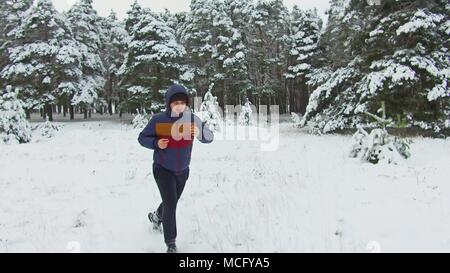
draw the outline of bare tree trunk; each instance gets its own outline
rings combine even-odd
[[[286,112],[289,113],[290,113],[290,97],[289,84],[287,83],[285,84],[286,92],[286,96],[285,100],[286,106]]]
[[[45,103],[44,108],[44,117],[42,118],[46,119],[47,115],[49,120],[49,121],[53,121],[53,112],[52,105],[47,103]]]
[[[70,116],[70,120],[74,120],[74,107],[75,106],[71,105],[69,107]]]
[[[112,110],[112,101],[113,100],[109,99],[108,104],[108,111],[110,115],[113,115]]]
[[[83,106],[84,114],[84,119],[87,119],[88,115],[88,112],[87,105],[85,105]]]

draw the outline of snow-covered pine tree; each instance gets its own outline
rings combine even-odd
[[[178,13],[174,13],[170,12],[166,7],[163,12],[161,12],[157,13],[159,19],[163,21],[169,27],[174,30],[176,34],[178,28],[181,24],[180,20],[184,20],[185,14],[185,12]]]
[[[294,112],[291,112],[291,120],[293,127],[298,127],[298,123],[299,124],[301,120],[301,116],[298,114]]]
[[[135,0],[128,11],[127,12],[127,16],[125,20],[125,28],[129,36],[133,36],[136,29],[137,24],[140,20],[140,18],[143,13],[143,9],[140,5],[137,0]]]
[[[288,30],[288,26],[289,12],[283,4],[282,0],[273,0],[269,1],[259,1],[255,6],[250,20],[251,30],[248,34],[249,48],[248,58],[249,68],[249,76],[253,85],[251,94],[257,107],[261,104],[269,105],[274,104],[279,104],[281,113],[285,111],[285,80],[284,75],[286,64],[285,48]]]
[[[309,86],[306,81],[311,77],[311,72],[314,65],[314,59],[317,58],[319,52],[318,44],[322,22],[318,15],[316,10],[300,10],[297,6],[293,6],[289,27],[289,37],[287,41],[287,50],[286,54],[288,59],[288,66],[286,74],[285,72],[287,93],[286,99],[292,103],[286,111],[300,112],[304,115],[309,96]]]
[[[119,103],[116,110],[119,112],[119,116],[122,117],[122,113],[127,110],[128,100],[128,93],[127,89],[122,87],[122,80],[124,76],[126,65],[128,62],[128,44],[130,43],[131,39],[134,35],[136,28],[137,23],[141,20],[141,17],[143,13],[143,9],[140,5],[137,0],[135,0],[130,7],[130,8],[126,13],[127,15],[124,21],[125,29],[128,35],[128,39],[126,47],[125,58],[117,73],[119,77]]]
[[[164,12],[158,14],[160,19],[166,23],[168,27],[174,30],[174,33],[177,41],[181,42],[184,29],[187,24],[188,12],[184,12],[172,13],[169,10],[165,9]],[[177,64],[179,72],[179,77],[173,81],[176,83],[185,86],[188,90],[192,90],[195,94],[194,75],[194,66],[189,63],[189,53],[182,55],[182,57],[178,60]]]
[[[129,38],[127,31],[126,31],[124,22],[118,20],[115,12],[111,10],[111,12],[108,17],[102,19],[102,28],[104,41],[102,43],[104,46],[101,55],[102,60],[106,69],[106,82],[105,87],[101,95],[102,99],[106,102],[108,108],[108,112],[111,116],[113,113],[113,105],[120,103],[121,97],[120,98],[119,77],[120,77],[119,70],[125,59]]]
[[[201,90],[208,90],[209,83],[213,82],[214,72],[214,61],[212,57],[213,49],[213,37],[211,28],[213,21],[212,17],[213,11],[213,1],[209,0],[192,0],[190,4],[190,9],[181,28],[180,35],[181,41],[188,53],[184,61],[189,65],[185,69],[183,77],[191,82],[191,90],[195,93],[201,92]],[[197,95],[204,95],[200,93]]]
[[[18,90],[11,87],[13,86],[8,85],[5,91],[0,93],[0,142],[5,143],[26,143],[31,141],[31,128],[26,118],[22,103],[22,102],[18,97]]]
[[[92,0],[79,0],[67,11],[67,18],[70,23],[73,30],[74,39],[78,42],[78,46],[82,56],[82,75],[76,85],[76,91],[70,99],[72,105],[80,105],[84,110],[84,118],[86,119],[90,113],[90,108],[99,98],[98,94],[103,90],[105,82],[105,68],[100,56],[100,51],[103,47],[102,41],[104,40],[101,29],[101,21],[96,11],[92,6]]]
[[[363,18],[357,14],[352,14],[356,12],[350,5],[352,1],[351,0],[330,0],[330,7],[327,11],[328,19],[326,27],[324,32],[321,36],[320,45],[324,50],[324,54],[323,59],[326,63],[334,68],[342,67],[348,64],[353,59],[350,45],[352,40],[355,40],[356,34],[361,31],[361,25]]]
[[[380,101],[385,101],[388,115],[396,119],[406,118],[409,126],[417,126],[423,129],[432,131],[437,135],[443,134],[450,135],[450,130],[445,131],[446,121],[450,119],[450,6],[448,1],[437,0],[433,1],[399,1],[399,3],[392,3],[386,2],[381,8],[376,10],[376,19],[370,27],[363,56],[368,72],[360,82],[357,91],[361,96],[357,106],[359,111],[373,111]]]
[[[241,108],[241,111],[239,117],[239,124],[248,126],[249,125],[253,125],[254,121],[253,116],[252,104],[249,99],[250,98],[246,98],[244,104]]]
[[[157,111],[164,107],[163,96],[168,86],[176,82],[179,77],[179,61],[186,52],[183,46],[177,42],[174,31],[154,13],[148,9],[143,9],[138,21],[132,30],[126,60],[120,69],[123,77],[121,81],[121,88],[127,91],[127,102],[129,106],[142,107],[148,108],[152,111]]]
[[[23,17],[25,17],[26,13],[32,5],[33,0],[12,0],[6,1],[0,1],[0,71],[4,70],[3,69],[9,61],[8,56],[8,48],[13,47],[14,39],[15,34],[14,31],[20,24]],[[0,88],[4,88],[6,83],[0,76]]]
[[[71,29],[67,22],[54,8],[50,0],[38,0],[36,5],[31,8],[25,15],[20,26],[14,30],[14,46],[8,50],[9,62],[0,73],[2,78],[19,89],[19,97],[24,103],[24,109],[28,112],[34,108],[44,106],[45,112],[52,121],[52,109],[51,105],[55,99],[65,93],[70,93],[74,88],[73,82],[77,81],[81,74],[80,66],[81,58],[78,45],[73,39]]]
[[[363,161],[375,164],[382,162],[396,164],[402,159],[406,159],[411,156],[410,145],[413,142],[409,139],[403,139],[389,134],[386,127],[394,121],[386,116],[385,103],[382,101],[382,105],[378,112],[381,112],[381,117],[366,111],[365,114],[374,119],[376,126],[369,134],[361,125],[357,125],[357,131],[353,136],[354,143],[349,156],[356,158],[357,157]]]
[[[242,41],[246,47],[248,43],[248,34],[251,30],[251,26],[250,21],[255,8],[254,1],[252,0],[225,0],[224,2],[226,11],[228,15],[233,23],[233,27],[239,30]]]
[[[227,7],[223,1],[214,1],[214,7],[212,15],[212,24],[211,28],[212,34],[212,57],[215,61],[213,81],[215,84],[215,92],[221,99],[223,105],[240,103],[238,99],[240,94],[245,92],[250,89],[250,84],[248,77],[246,58],[247,51],[242,38],[240,30],[235,27],[227,11]]]
[[[385,101],[387,114],[395,120],[407,120],[410,126],[418,126],[435,132],[449,134],[445,129],[449,113],[449,97],[448,76],[450,55],[449,50],[449,4],[445,1],[386,0],[380,5],[370,5],[363,1],[351,1],[345,11],[340,24],[334,28],[334,32],[344,32],[352,30],[345,40],[336,40],[344,48],[339,55],[327,48],[328,58],[332,63],[327,67],[330,72],[314,78],[318,84],[312,94],[302,123],[325,132],[346,128],[354,128],[360,124],[365,125],[370,121],[364,112],[374,112],[381,101]],[[343,61],[334,60],[336,57]],[[342,66],[332,67],[337,64]]]
[[[211,130],[216,132],[220,132],[222,125],[222,119],[218,102],[217,97],[212,94],[212,88],[214,87],[214,83],[212,83],[209,88],[205,95],[202,103],[199,109],[199,112],[196,113],[202,121],[206,122]]]
[[[46,121],[36,125],[32,130],[36,132],[39,132],[40,135],[46,138],[50,138],[54,137],[55,133],[60,130],[61,126],[59,125],[54,124],[51,122],[49,120],[48,116],[46,116]]]
[[[306,124],[315,132],[324,133],[344,128],[346,123],[350,127],[354,127],[361,122],[361,117],[352,115],[349,118],[348,112],[352,110],[345,101],[355,99],[354,86],[362,76],[360,69],[362,45],[358,44],[363,40],[365,26],[370,18],[369,14],[363,14],[365,4],[361,7],[357,1],[341,0],[332,0],[328,15],[328,24],[324,32],[319,41],[320,46],[323,50],[317,54],[318,58],[315,61],[315,65],[311,72],[311,76],[308,82],[313,91],[311,93],[305,114],[300,123],[301,127]]]

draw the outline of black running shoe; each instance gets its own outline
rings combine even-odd
[[[167,249],[167,253],[176,253],[178,252],[177,248],[175,244],[171,244],[173,245],[169,245]]]
[[[157,216],[156,212],[150,212],[148,215],[149,222],[150,221],[153,225],[153,230],[155,231],[162,232],[162,230],[161,226],[162,220]]]

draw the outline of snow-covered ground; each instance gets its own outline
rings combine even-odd
[[[337,135],[313,136],[281,124],[279,148],[275,151],[262,153],[259,142],[219,140],[207,145],[195,141],[191,169],[191,173],[177,210],[178,236],[177,241],[180,252],[380,252],[450,251],[450,184],[448,179],[450,162],[450,140],[415,138],[412,147],[412,157],[400,165],[372,165],[347,156],[352,143],[350,137]],[[53,139],[35,137],[32,143],[19,145],[0,145],[0,252],[162,252],[166,251],[161,234],[151,231],[146,214],[160,203],[160,196],[152,175],[152,151],[141,147],[137,141],[139,131],[126,124],[111,121],[59,122],[64,127]]]

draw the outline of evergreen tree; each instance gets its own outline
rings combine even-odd
[[[356,10],[350,7],[351,0],[330,0],[330,7],[327,12],[328,16],[328,22],[325,31],[320,40],[320,45],[324,50],[324,55],[326,55],[321,66],[326,65],[330,66],[333,70],[347,65],[355,57],[351,50],[351,41],[356,39],[357,34],[362,32],[362,27],[361,25],[364,21],[364,17]]]
[[[10,84],[14,84],[19,90],[19,98],[24,101],[24,107],[27,112],[39,106],[44,105],[44,111],[52,121],[52,108],[51,104],[55,102],[56,98],[66,93],[70,93],[75,88],[73,83],[77,81],[81,74],[80,65],[81,57],[78,44],[72,38],[72,33],[68,23],[54,8],[50,0],[39,0],[24,17],[20,26],[14,30],[15,46],[9,49],[8,54],[9,63],[2,70],[1,77]]]
[[[251,31],[251,26],[250,22],[255,8],[254,1],[252,0],[224,0],[226,11],[228,15],[233,23],[233,27],[239,30],[242,42],[246,47],[248,44],[248,35]]]
[[[244,104],[241,109],[241,111],[239,117],[239,122],[240,124],[248,126],[249,125],[253,125],[253,116],[252,104],[248,98],[245,98],[245,100]]]
[[[217,97],[212,94],[212,88],[214,85],[212,83],[208,91],[205,95],[203,101],[197,114],[201,119],[203,121],[207,123],[210,129],[217,132],[221,130],[222,118],[219,109],[219,103],[218,105]]]
[[[148,9],[144,9],[137,23],[132,30],[126,60],[121,69],[121,74],[123,78],[121,82],[121,88],[127,91],[127,102],[129,106],[135,106],[141,109],[144,107],[152,111],[156,111],[164,107],[163,94],[167,89],[167,87],[177,81],[179,77],[179,66],[178,61],[186,52],[183,46],[178,43],[173,30],[155,14]]]
[[[255,98],[256,108],[261,104],[279,104],[281,111],[285,111],[285,80],[284,76],[286,64],[285,48],[287,36],[288,17],[289,13],[281,0],[273,0],[271,1],[258,1],[252,14],[251,23],[251,32],[248,34],[249,48],[248,60],[249,64],[249,75],[253,86],[252,91]]]
[[[212,57],[215,63],[214,70],[214,75],[212,81],[215,85],[215,91],[222,99],[222,105],[227,105],[229,100],[233,104],[237,103],[236,99],[242,93],[250,89],[246,63],[246,55],[247,51],[242,39],[240,30],[234,27],[233,23],[227,12],[226,5],[221,1],[215,1],[212,16]]]
[[[166,25],[172,29],[174,29],[176,34],[176,31],[180,25],[185,15],[185,13],[184,12],[180,13],[179,14],[170,12],[166,7],[163,12],[159,12],[158,14],[158,18],[162,21],[165,22]]]
[[[105,69],[100,56],[100,51],[103,47],[102,41],[101,20],[92,6],[92,0],[79,0],[67,11],[67,17],[73,29],[74,39],[78,42],[78,46],[82,56],[82,75],[76,85],[75,93],[70,98],[71,105],[80,105],[84,110],[84,118],[87,118],[90,113],[90,108],[99,98],[99,94],[103,89],[105,82]]]
[[[160,17],[170,28],[175,30],[175,36],[177,41],[182,44],[184,29],[187,26],[188,12],[172,13],[165,9],[164,13],[160,14]],[[194,78],[194,66],[189,63],[189,57],[190,55],[187,50],[187,54],[185,54],[180,58],[178,62],[179,72],[179,77],[175,82],[184,86],[189,90],[195,91]]]
[[[121,101],[119,83],[120,77],[119,70],[125,59],[129,38],[127,31],[125,29],[125,24],[117,19],[116,15],[112,10],[108,17],[102,19],[102,29],[105,34],[101,36],[105,39],[102,43],[104,44],[101,56],[103,62],[106,69],[106,83],[101,95],[102,98],[108,109],[109,114],[113,115],[113,105],[118,105]]]
[[[398,4],[387,2],[376,11],[376,21],[370,26],[363,57],[367,66],[367,73],[360,82],[357,92],[361,94],[358,103],[358,110],[373,111],[381,101],[386,102],[387,114],[396,120],[406,118],[410,126],[416,126],[439,133],[445,128],[445,122],[449,118],[450,108],[450,88],[449,84],[450,68],[449,33],[450,7],[447,1],[435,0],[437,1],[402,1]]]
[[[407,0],[395,2],[386,0],[380,5],[371,5],[357,1],[350,2],[343,17],[341,31],[350,25],[354,28],[346,39],[339,43],[344,47],[338,57],[352,60],[338,68],[332,66],[341,62],[334,62],[335,52],[327,50],[327,56],[332,63],[328,68],[330,72],[325,76],[319,76],[325,80],[316,80],[317,87],[312,94],[302,123],[325,132],[354,127],[370,123],[364,112],[374,112],[381,101],[385,101],[388,116],[400,121],[407,119],[409,126],[418,126],[439,133],[445,128],[449,110],[448,70],[449,66],[448,35],[449,5],[443,1],[419,1]]]
[[[48,116],[46,116],[46,121],[38,124],[34,127],[31,129],[36,133],[40,133],[38,134],[46,138],[51,138],[55,136],[56,132],[60,130],[61,126],[56,125],[50,122]]]
[[[6,1],[0,1],[0,71],[4,68],[9,61],[8,58],[8,48],[13,47],[14,45],[14,41],[15,31],[20,24],[22,18],[26,15],[26,11],[28,11],[32,4],[33,0],[12,0]],[[5,83],[0,76],[0,88],[4,88]]]
[[[347,113],[349,110],[343,101],[347,98],[354,98],[353,85],[361,78],[361,71],[359,70],[360,56],[362,46],[356,46],[359,42],[363,41],[365,17],[369,15],[363,13],[365,2],[362,7],[355,1],[359,8],[352,6],[349,0],[332,0],[328,15],[328,24],[324,32],[319,41],[319,50],[308,84],[314,91],[311,93],[305,114],[302,119],[300,125],[304,125],[308,120],[308,125],[316,131],[329,132],[343,127],[344,122],[348,122],[352,128],[361,122],[360,117],[356,116],[344,121],[336,112]],[[346,94],[344,95],[337,95],[338,91]]]
[[[350,157],[359,157],[362,161],[366,161],[375,164],[382,162],[397,164],[402,158],[406,159],[411,156],[409,144],[413,142],[408,139],[403,139],[396,137],[390,135],[386,128],[392,121],[392,119],[386,117],[385,104],[386,103],[382,102],[382,107],[379,109],[382,115],[381,117],[377,115],[367,112],[365,114],[374,119],[377,124],[377,128],[373,129],[370,133],[366,132],[359,124],[357,132],[352,136],[355,142],[350,153]]]
[[[22,101],[17,97],[18,93],[17,90],[13,90],[9,84],[4,92],[0,96],[0,142],[7,143],[26,143],[31,141],[31,128],[27,120],[26,121],[25,113],[23,109]]]
[[[192,91],[201,96],[207,91],[209,86],[214,80],[214,61],[212,57],[213,51],[213,36],[211,27],[213,23],[213,2],[210,0],[192,0],[190,4],[190,10],[182,27],[182,30],[180,34],[182,44],[185,46],[186,50],[189,54],[185,60],[189,65],[189,68],[185,69],[187,74],[184,77],[192,82]]]
[[[306,109],[306,105],[309,97],[309,86],[306,81],[311,77],[311,72],[314,65],[314,58],[317,58],[319,52],[318,44],[322,23],[315,10],[302,11],[295,5],[291,14],[288,44],[287,46],[288,66],[285,76],[287,80],[286,89],[287,87],[287,99],[294,103],[289,110],[291,111],[304,113]]]
[[[142,8],[137,1],[138,0],[135,0],[128,11],[127,12],[127,17],[125,21],[125,28],[129,36],[133,36],[136,28],[136,26],[140,20],[141,15],[143,14],[143,10]]]

